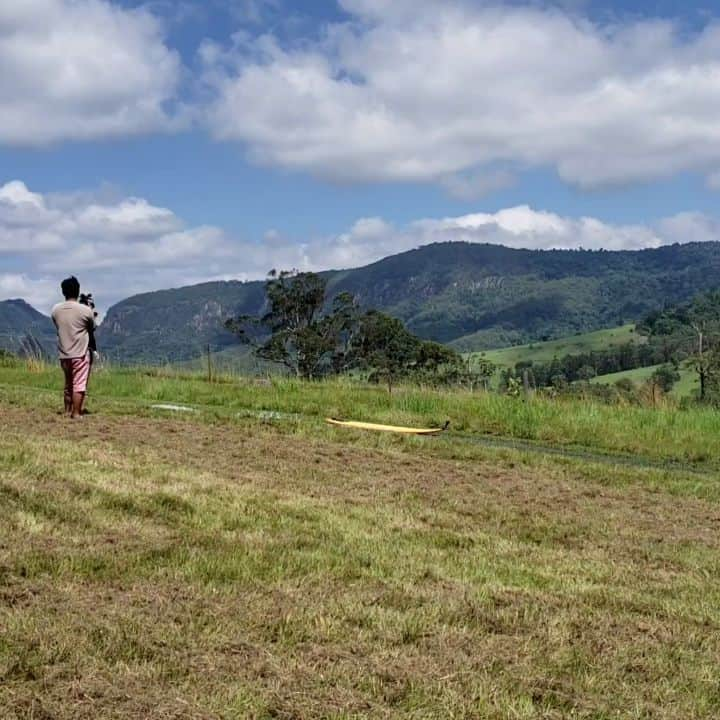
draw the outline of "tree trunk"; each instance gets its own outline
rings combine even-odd
[[[692,325],[698,336],[698,357],[697,370],[699,374],[700,386],[700,399],[704,401],[706,393],[706,369],[704,359],[704,334],[700,325]]]

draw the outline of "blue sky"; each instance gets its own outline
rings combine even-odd
[[[57,273],[76,272],[104,292],[104,305],[134,292],[215,278],[255,278],[274,265],[314,269],[359,264],[427,242],[452,239],[527,247],[580,247],[634,248],[717,238],[720,189],[720,12],[709,3],[662,0],[566,0],[552,3],[463,0],[351,0],[304,2],[276,0],[6,0],[0,10],[0,61],[6,69],[0,87],[0,298],[23,295],[45,310],[54,297]]]

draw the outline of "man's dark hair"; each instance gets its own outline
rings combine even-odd
[[[61,286],[62,292],[66,300],[74,299],[78,299],[80,292],[80,283],[74,275],[62,281]]]

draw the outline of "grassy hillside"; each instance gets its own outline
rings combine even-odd
[[[593,351],[599,351],[629,342],[647,342],[646,338],[636,333],[633,323],[619,327],[583,334],[557,340],[477,353],[466,354],[470,361],[482,358],[491,361],[500,368],[510,368],[521,362],[549,363],[555,357],[578,354]],[[604,384],[611,385],[622,379],[628,379],[637,384],[641,384],[648,380],[659,365],[654,365],[616,373],[605,374],[590,381],[594,384]],[[677,398],[696,397],[698,390],[698,381],[695,373],[688,369],[680,369],[681,379],[673,388],[672,395]]]
[[[595,378],[590,382],[601,384],[613,384],[619,380],[624,379],[628,379],[636,383],[642,383],[648,380],[659,366],[657,365],[616,373],[610,374]],[[680,371],[681,380],[673,387],[672,395],[678,398],[689,397],[696,397],[699,391],[699,385],[696,373],[691,370],[682,368]]]
[[[93,384],[92,415],[75,425],[56,416],[60,383],[56,370],[31,374],[19,367],[0,369],[0,701],[3,718],[51,717],[55,720],[116,718],[202,718],[208,720],[291,718],[483,718],[488,720],[622,717],[711,720],[720,714],[714,671],[720,659],[719,489],[715,467],[719,417],[713,412],[607,408],[589,403],[517,402],[507,398],[401,389],[393,398],[375,388],[338,383],[304,384],[282,380],[268,386],[239,381],[210,385],[197,378],[122,371],[99,373]],[[334,430],[321,422],[328,412],[425,424],[449,415],[465,431],[492,431],[548,442],[547,446],[494,447],[468,442],[458,430],[429,441]],[[579,457],[552,454],[555,440],[610,454]],[[173,415],[150,407],[161,400],[191,403],[196,412]],[[695,460],[693,467],[652,465],[670,459]]]
[[[584,333],[551,341],[541,342],[501,349],[468,354],[470,358],[481,358],[486,359],[501,367],[513,367],[520,362],[529,362],[548,363],[556,356],[573,355],[593,351],[599,351],[629,342],[644,342],[644,338],[636,334],[634,324],[627,324],[620,327],[606,329],[588,333]]]
[[[654,366],[644,367],[616,373],[613,373],[591,379],[591,382],[601,384],[613,384],[619,380],[628,379],[634,382],[639,383],[644,382],[650,378],[655,370],[661,366],[658,365]]]

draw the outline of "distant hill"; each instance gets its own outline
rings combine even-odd
[[[28,337],[39,343],[45,353],[50,353],[54,350],[56,343],[56,338],[54,326],[50,318],[40,313],[25,301],[20,299],[0,301],[0,348],[18,353],[27,345]]]
[[[223,328],[224,320],[234,314],[254,314],[260,312],[265,301],[263,282],[214,282],[187,287],[137,295],[122,301],[109,309],[97,334],[100,351],[112,359],[123,361],[160,363],[186,361],[202,355],[209,344],[214,352],[236,345],[234,336]]]
[[[699,292],[720,286],[720,242],[668,246],[640,251],[541,251],[509,249],[501,246],[463,243],[434,244],[387,258],[362,268],[325,272],[331,292],[351,291],[365,307],[375,307],[400,318],[418,335],[447,343],[464,352],[560,338],[632,322],[655,309],[689,299]],[[123,301],[110,309],[99,334],[100,345],[112,357],[126,361],[172,362],[197,357],[209,344],[219,352],[235,343],[233,337],[222,328],[222,320],[236,313],[261,313],[264,303],[263,282],[222,282],[142,294]]]

